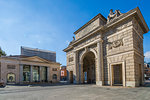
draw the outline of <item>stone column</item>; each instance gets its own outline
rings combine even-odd
[[[96,79],[96,84],[102,86],[103,84],[104,79],[103,72],[103,53],[102,40],[100,40],[97,44],[97,49],[98,53],[97,60],[97,69],[96,74],[97,72],[97,79],[96,77],[97,81]]]
[[[41,83],[42,81],[42,66],[39,66],[40,71],[39,69],[40,72],[39,73],[39,79]]]
[[[34,66],[30,65],[30,82],[33,82],[33,74],[32,70],[33,68],[32,67]]]
[[[47,80],[49,83],[50,79],[50,67],[47,67]]]
[[[74,67],[75,65],[74,69],[75,67],[74,74],[74,79],[75,77],[74,83],[79,83],[79,71],[78,58],[78,51],[75,51],[74,54]]]
[[[19,80],[20,78],[20,83],[24,82],[23,81],[23,65],[20,65],[20,76]]]
[[[79,66],[79,83],[81,83],[81,70],[80,72],[81,68],[81,64],[79,62],[78,68]]]
[[[76,60],[76,52],[74,52],[74,64],[73,77],[73,83],[76,83],[76,78],[77,80],[76,73],[76,64],[77,66],[76,62],[77,58]]]
[[[80,73],[80,83],[84,83],[84,81],[83,77],[84,79],[83,75],[84,77],[83,73],[84,75],[83,70],[83,63],[80,62],[79,66],[80,64],[79,68],[81,69],[79,69]]]
[[[103,57],[104,59],[103,54],[103,40],[101,38],[100,45],[100,50],[101,48],[100,52],[101,50],[100,56],[101,60],[100,58],[101,64],[101,75],[102,81],[102,85],[104,85],[104,67],[103,63],[104,65]]]
[[[77,83],[80,83],[80,75],[79,77],[80,73],[79,68],[79,63],[77,61],[76,68],[76,73],[77,79]]]

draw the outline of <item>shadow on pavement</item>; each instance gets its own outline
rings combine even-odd
[[[77,85],[77,84],[63,83],[36,83],[38,84],[34,83],[36,84],[7,84],[7,86],[21,86],[19,87],[24,86],[34,87],[38,86],[42,87],[51,86],[57,86],[70,85]]]
[[[34,87],[38,86],[43,87],[54,86],[58,86],[71,85],[77,85],[75,86],[79,85],[83,85],[83,84],[73,84],[65,82],[64,83],[62,82],[58,83],[42,83],[28,84],[8,84],[5,86],[21,86],[19,87],[23,86]],[[150,87],[150,81],[145,81],[145,82],[144,86],[140,86],[143,87]],[[4,87],[0,87],[1,88],[6,88]],[[89,84],[85,84],[84,85],[88,85]]]

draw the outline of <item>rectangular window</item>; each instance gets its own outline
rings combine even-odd
[[[7,65],[7,69],[15,69],[17,67],[14,65]]]
[[[47,67],[41,67],[41,80],[42,82],[46,82],[47,80]]]
[[[23,81],[25,82],[29,82],[30,80],[30,66],[28,65],[24,65],[23,68]]]
[[[34,66],[33,69],[33,81],[35,82],[39,82],[40,80],[40,71],[39,66]]]
[[[69,62],[72,62],[73,61],[73,57],[70,57],[69,60]]]
[[[52,68],[52,71],[57,71],[57,68]]]

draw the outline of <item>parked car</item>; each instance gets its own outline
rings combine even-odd
[[[5,87],[7,85],[3,82],[0,82],[0,87]]]

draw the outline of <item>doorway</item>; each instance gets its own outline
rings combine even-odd
[[[70,71],[70,83],[73,83],[73,71]]]
[[[142,73],[141,64],[139,64],[139,75],[138,73],[139,77],[139,86],[142,86]]]
[[[117,65],[112,65],[112,70],[111,68],[112,72],[112,85],[117,86],[123,86],[123,76],[122,71],[123,73],[122,68],[122,64],[115,64]]]

